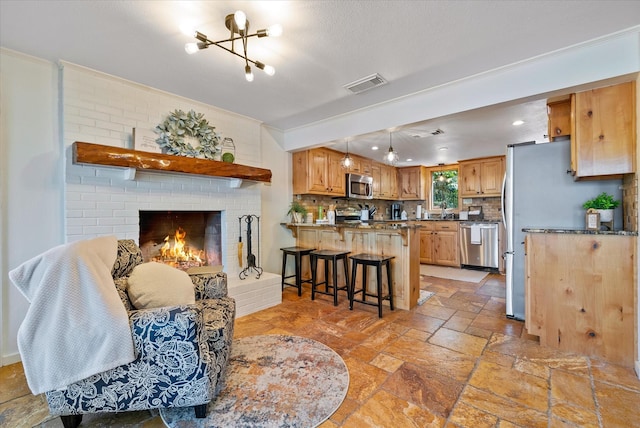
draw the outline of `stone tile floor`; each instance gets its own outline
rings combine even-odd
[[[594,359],[560,352],[539,346],[534,336],[527,335],[522,322],[507,319],[504,315],[504,276],[491,274],[478,284],[428,277],[421,277],[421,288],[437,293],[423,305],[409,311],[385,309],[383,319],[377,317],[376,308],[357,304],[350,312],[345,296],[335,308],[330,297],[321,295],[311,302],[308,288],[299,298],[293,288],[284,289],[282,305],[236,319],[236,337],[264,334],[289,334],[312,338],[328,345],[342,356],[349,368],[351,381],[347,396],[342,405],[320,428],[343,427],[593,427],[640,427],[640,383],[633,370]],[[0,427],[62,427],[60,420],[49,416],[43,396],[32,396],[26,386],[20,363],[0,368]],[[116,415],[85,415],[82,427],[164,427],[156,412],[128,412]]]

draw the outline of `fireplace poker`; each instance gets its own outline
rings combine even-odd
[[[239,236],[238,251],[238,255],[237,253],[239,266],[241,269],[243,265],[242,261],[243,255],[242,230],[241,232],[242,224],[242,217],[239,217]]]

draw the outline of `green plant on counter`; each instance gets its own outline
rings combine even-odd
[[[619,200],[615,200],[613,196],[605,192],[603,192],[596,197],[587,201],[583,204],[583,208],[587,210],[592,209],[600,210],[613,209],[619,206],[620,202]]]
[[[288,212],[286,214],[290,215],[295,212],[295,213],[299,213],[303,215],[307,215],[307,210],[305,206],[303,205],[298,201],[294,200],[295,201],[292,201]]]

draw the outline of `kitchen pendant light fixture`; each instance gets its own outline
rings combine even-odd
[[[392,135],[391,131],[389,135],[390,137],[390,142],[388,151],[385,156],[384,159],[385,162],[390,165],[396,165],[399,159],[399,156],[397,152],[393,149],[392,144]]]
[[[196,31],[191,34],[199,41],[185,44],[185,51],[189,54],[193,54],[210,46],[214,45],[226,51],[243,59],[245,64],[245,77],[248,82],[252,82],[254,78],[250,64],[254,64],[256,68],[263,70],[266,74],[271,76],[275,74],[274,68],[259,61],[255,61],[247,57],[247,46],[248,38],[253,37],[276,37],[282,34],[282,27],[279,25],[274,25],[266,29],[259,30],[253,34],[249,34],[249,23],[244,12],[238,11],[232,14],[227,15],[225,19],[225,25],[230,32],[229,38],[223,40],[215,41],[209,40],[205,34]],[[235,42],[238,41],[242,44],[242,50],[240,53],[235,51]],[[222,44],[230,42],[230,48]]]
[[[343,158],[342,157],[341,164],[342,168],[349,170],[350,170],[353,165],[353,161],[349,154],[349,148],[348,144],[349,142],[347,138],[346,143],[346,153]]]

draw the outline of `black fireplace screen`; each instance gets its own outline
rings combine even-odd
[[[185,270],[192,267],[222,265],[221,238],[221,211],[140,211],[139,216],[139,242],[145,262],[154,261],[164,263]]]

